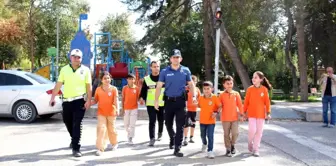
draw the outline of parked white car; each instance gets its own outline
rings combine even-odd
[[[15,118],[17,122],[24,123],[30,123],[34,121],[38,116],[42,118],[50,118],[54,115],[58,113],[62,112],[62,99],[61,101],[62,92],[60,91],[58,95],[55,99],[56,103],[53,107],[49,106],[50,97],[55,84],[49,80],[39,75],[23,71],[9,70],[0,70],[0,116],[13,117]]]

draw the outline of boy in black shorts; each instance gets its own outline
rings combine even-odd
[[[185,136],[183,143],[184,146],[188,145],[188,133],[190,127],[190,137],[189,141],[190,143],[194,143],[193,138],[196,121],[196,117],[197,105],[193,104],[192,97],[192,93],[190,92],[188,87],[186,87],[186,89],[188,92],[187,110],[186,123],[185,121],[184,138]],[[201,94],[199,88],[196,87],[197,96],[197,100],[199,98]],[[193,75],[192,76],[192,80],[196,86],[197,81],[197,77]]]

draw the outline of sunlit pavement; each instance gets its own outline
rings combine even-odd
[[[182,148],[185,155],[182,159],[172,156],[173,151],[168,148],[169,139],[165,129],[163,140],[156,142],[155,147],[148,147],[148,121],[144,120],[137,121],[136,134],[134,141],[135,145],[131,146],[126,143],[126,133],[123,128],[122,120],[117,120],[118,135],[120,146],[116,151],[107,150],[102,156],[95,156],[96,124],[96,119],[85,119],[82,141],[82,149],[83,157],[79,158],[72,157],[71,153],[71,149],[68,148],[70,141],[67,131],[61,119],[57,117],[49,120],[39,120],[35,123],[31,124],[19,124],[11,119],[0,119],[0,165],[8,166],[23,165],[39,165],[44,166],[59,165],[116,165],[144,165],[148,166],[161,165],[234,165],[240,166],[267,165],[274,165],[299,166],[303,165],[320,166],[334,166],[336,162],[336,129],[322,128],[321,124],[317,123],[273,121],[265,125],[265,129],[262,143],[260,149],[260,157],[254,157],[249,154],[247,150],[247,124],[245,123],[240,125],[240,133],[238,142],[236,146],[239,152],[233,158],[224,157],[225,151],[223,140],[223,131],[219,122],[215,130],[215,139],[214,150],[216,155],[216,159],[208,159],[205,154],[201,152],[201,142],[198,125],[195,134],[195,143]]]

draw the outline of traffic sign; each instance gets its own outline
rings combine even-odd
[[[80,14],[80,19],[83,20],[87,20],[88,18],[88,14]]]
[[[56,56],[57,53],[57,49],[55,47],[51,47],[47,49],[48,55],[49,56]]]

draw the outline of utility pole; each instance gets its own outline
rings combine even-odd
[[[215,70],[214,85],[214,89],[216,96],[218,93],[218,81],[219,63],[219,58],[220,40],[220,29],[222,22],[221,18],[222,16],[221,8],[220,7],[220,0],[218,0],[217,3],[217,9],[215,15],[215,26],[214,26],[216,30],[216,42],[215,47],[216,45],[215,52]]]

